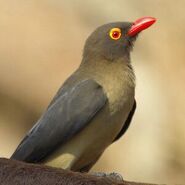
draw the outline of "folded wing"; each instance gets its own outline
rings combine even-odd
[[[29,162],[38,162],[46,157],[56,149],[71,138],[76,134],[82,130],[85,126],[89,124],[91,119],[103,108],[107,100],[107,98],[101,86],[93,80],[88,79],[78,82],[71,86],[62,88],[42,116],[37,122],[34,127],[30,130],[26,136],[17,148],[11,158],[18,160]]]

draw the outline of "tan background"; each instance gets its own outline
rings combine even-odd
[[[21,139],[38,118],[64,80],[76,69],[80,62],[84,42],[91,31],[101,24],[113,21],[133,21],[138,18],[147,15],[153,16],[157,18],[158,22],[140,36],[136,43],[132,58],[137,78],[136,98],[138,106],[130,129],[122,139],[108,148],[93,170],[100,171],[114,171],[122,173],[125,179],[161,183],[168,183],[185,184],[185,100],[184,96],[185,86],[185,14],[184,10],[185,4],[184,0],[173,1],[171,0],[97,0],[90,1],[80,0],[77,1],[73,0],[31,0],[33,1],[23,0],[14,1],[8,0],[0,0],[0,156],[9,157],[12,153]]]

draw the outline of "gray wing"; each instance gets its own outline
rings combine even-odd
[[[132,109],[129,114],[126,121],[125,122],[121,130],[114,140],[113,142],[117,141],[119,139],[122,137],[129,127],[132,120],[132,118],[135,112],[136,106],[136,101],[135,99]]]
[[[59,92],[40,119],[30,131],[20,144],[14,153],[11,158],[28,162],[38,162],[45,158],[52,152],[60,145],[60,146],[67,141],[74,135],[84,128],[101,108],[103,108],[106,102],[107,98],[103,91],[102,87],[94,81],[90,79],[88,79],[68,86],[69,87],[64,86]]]

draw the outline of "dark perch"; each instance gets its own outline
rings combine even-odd
[[[95,177],[91,175],[74,172],[68,171],[66,170],[49,167],[42,165],[30,164],[13,160],[2,158],[0,158],[0,185],[153,185],[151,184],[141,183],[129,182],[125,181],[121,183],[119,182],[114,182],[107,178],[103,177]]]

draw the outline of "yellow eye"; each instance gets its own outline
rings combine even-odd
[[[119,28],[114,28],[110,30],[109,35],[112,39],[117,40],[121,37],[121,29]]]

